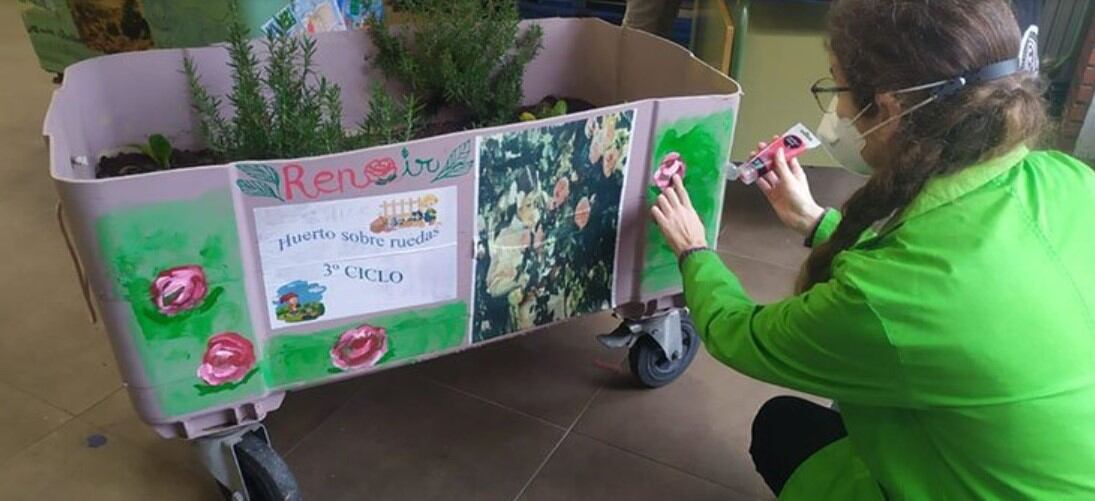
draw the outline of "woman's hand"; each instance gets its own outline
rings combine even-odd
[[[824,213],[824,209],[816,203],[810,191],[807,178],[797,159],[787,161],[782,147],[777,152],[773,169],[756,182],[772,206],[780,220],[788,227],[804,235],[810,232]],[[757,151],[763,150],[768,144],[760,142]],[[756,152],[752,152],[749,157],[755,156]]]
[[[672,179],[672,183],[659,197],[652,209],[652,214],[655,220],[676,256],[680,257],[683,252],[696,248],[702,248],[707,246],[705,229],[701,220],[693,207],[688,194],[679,175],[675,175]]]

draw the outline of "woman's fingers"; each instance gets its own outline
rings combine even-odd
[[[781,181],[786,181],[792,179],[792,174],[787,162],[785,150],[784,148],[779,148],[776,153],[773,168],[775,173]]]
[[[767,196],[771,193],[774,188],[763,176],[757,180],[757,184],[761,191]]]
[[[791,168],[791,172],[794,176],[800,180],[805,180],[806,176],[804,170],[799,162],[797,158],[791,160],[789,164]]]
[[[777,174],[774,171],[770,170],[762,177],[769,183],[773,189],[777,187],[781,184],[781,180]]]
[[[692,206],[689,194],[688,193],[679,174],[673,176],[672,181],[672,187],[681,203],[686,207],[690,207]]]
[[[667,219],[664,213],[659,206],[655,205],[651,211],[657,225],[661,228],[665,228]]]
[[[670,188],[663,191],[662,196],[665,196],[667,198],[671,208],[675,208],[681,206],[681,201],[678,194],[675,184],[671,184]]]

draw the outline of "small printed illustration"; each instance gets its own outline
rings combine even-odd
[[[381,234],[409,228],[421,228],[432,227],[440,224],[437,207],[439,200],[437,196],[432,194],[427,194],[420,197],[416,197],[386,201],[381,204],[381,213],[370,224],[370,232]]]
[[[310,283],[303,280],[296,280],[280,287],[277,292],[278,296],[274,302],[276,309],[276,318],[284,322],[291,323],[313,320],[323,316],[325,312],[325,306],[323,302],[323,294],[327,291],[326,287],[317,283]]]

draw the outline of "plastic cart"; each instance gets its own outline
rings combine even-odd
[[[182,68],[183,50],[133,52],[88,60],[69,67],[44,122],[53,176],[80,264],[106,326],[131,399],[141,418],[165,437],[195,440],[205,465],[232,499],[299,499],[296,484],[260,422],[279,406],[286,392],[368,374],[483,345],[585,315],[610,310],[621,318],[621,328],[603,337],[607,345],[630,349],[631,369],[642,384],[652,388],[669,383],[687,368],[700,343],[682,305],[676,261],[647,215],[656,191],[652,179],[663,163],[678,158],[686,164],[685,183],[715,242],[725,185],[723,176],[740,97],[738,85],[673,43],[594,20],[539,21],[545,32],[543,53],[526,69],[525,91],[529,103],[548,95],[580,98],[605,107],[552,119],[462,132],[405,143],[312,158],[226,164],[96,180],[96,159],[115,148],[163,132],[180,148],[200,147]],[[343,88],[347,127],[367,113],[366,88],[382,76],[362,62],[373,49],[364,33],[344,32],[318,35],[318,70]],[[221,47],[189,50],[213,93],[224,94],[231,84]]]

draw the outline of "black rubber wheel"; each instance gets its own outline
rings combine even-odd
[[[280,456],[265,440],[255,433],[247,433],[235,447],[240,469],[251,501],[301,501],[302,499],[297,483],[288,466]],[[230,490],[220,486],[227,500],[232,499]]]
[[[648,336],[643,336],[632,346],[629,352],[629,362],[631,372],[639,384],[648,388],[659,388],[672,382],[684,373],[693,360],[701,343],[693,323],[690,318],[682,313],[681,319],[682,341],[682,356],[676,360],[670,360],[656,341]]]

